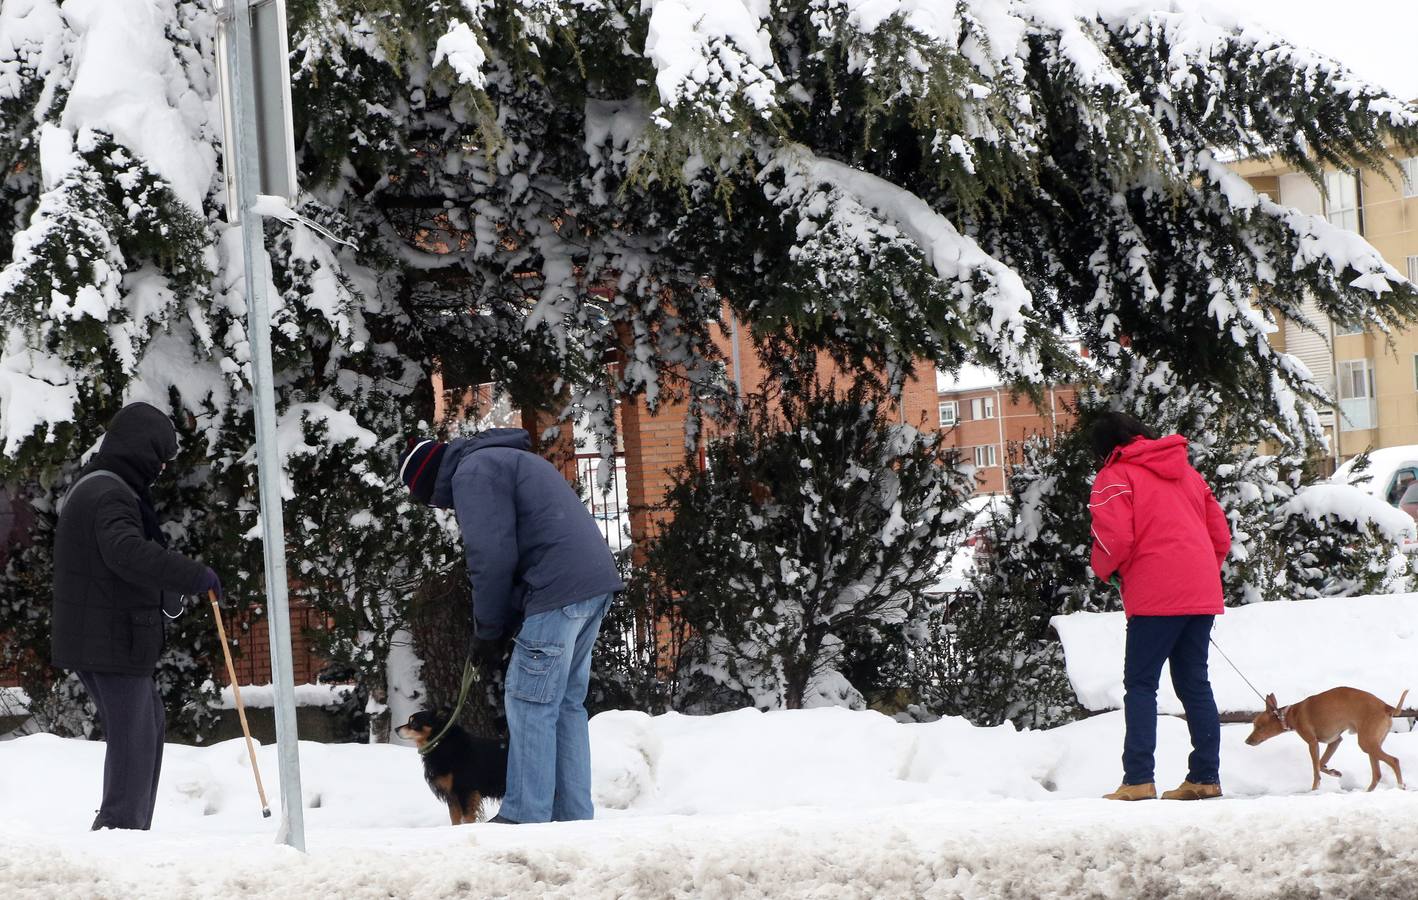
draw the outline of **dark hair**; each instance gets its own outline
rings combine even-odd
[[[1094,454],[1100,464],[1106,461],[1116,448],[1126,445],[1139,436],[1154,439],[1158,438],[1156,432],[1133,416],[1121,412],[1112,411],[1101,414],[1093,423],[1090,436]]]

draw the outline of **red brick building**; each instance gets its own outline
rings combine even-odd
[[[940,375],[936,397],[936,426],[948,431],[947,442],[961,450],[962,458],[976,465],[980,493],[1002,492],[1011,446],[1035,436],[1052,436],[1072,425],[1074,418],[1073,407],[1078,391],[1072,386],[1047,388],[1039,405],[1026,395],[1012,396],[993,372],[966,365],[956,377]]]
[[[671,473],[686,459],[685,426],[689,412],[687,400],[662,400],[653,415],[642,396],[621,404],[621,426],[632,537],[637,548],[667,514],[658,508],[672,483]],[[715,342],[727,362],[727,374],[740,394],[761,391],[769,372],[744,332],[744,325],[726,307],[723,326],[716,331]],[[902,422],[925,428],[937,427],[936,378],[933,366],[922,362],[904,389],[894,413]],[[825,360],[819,364],[819,374],[825,381],[841,374],[834,365]]]
[[[945,429],[947,445],[959,448],[964,459],[977,465],[980,492],[1001,492],[1011,446],[1035,435],[1051,436],[1071,425],[1076,388],[1048,388],[1038,406],[1026,395],[1012,396],[995,375],[977,367],[965,367],[959,378],[939,377],[930,363],[922,362],[908,381],[892,414],[900,421],[924,429]],[[672,483],[672,474],[685,460],[688,401],[671,389],[662,391],[657,409],[652,414],[643,396],[624,399],[617,408],[617,429],[620,437],[618,477],[628,515],[631,541],[638,548],[667,514],[660,505]],[[761,391],[769,372],[736,317],[726,308],[723,325],[713,337],[726,363],[726,374],[741,394]],[[439,415],[476,416],[498,424],[531,426],[525,414],[508,409],[497,411],[489,388],[444,390],[440,384]],[[559,449],[543,448],[543,452],[576,455],[568,428],[559,440]],[[833,364],[824,360],[818,370],[823,380],[846,380]],[[582,448],[579,457],[595,457],[594,448]],[[536,420],[542,428],[551,421],[544,417]],[[571,479],[576,474],[563,467]]]

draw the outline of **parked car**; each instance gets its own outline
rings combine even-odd
[[[1403,445],[1393,447],[1374,449],[1368,454],[1369,464],[1363,471],[1355,471],[1360,457],[1353,458],[1339,466],[1330,481],[1356,486],[1374,496],[1380,497],[1393,506],[1397,507],[1407,483],[1418,479],[1418,445]]]
[[[1410,492],[1409,488],[1418,484],[1418,445],[1402,445],[1369,451],[1367,467],[1360,472],[1357,465],[1361,457],[1356,457],[1342,464],[1331,478],[1331,482],[1350,485],[1364,491],[1396,508],[1401,508],[1418,521],[1418,490]],[[1407,537],[1401,544],[1405,553],[1418,552],[1418,539]],[[1409,494],[1408,502],[1404,502],[1405,494]]]

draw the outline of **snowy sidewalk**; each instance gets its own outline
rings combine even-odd
[[[1301,741],[1287,734],[1254,749],[1243,744],[1248,727],[1223,728],[1223,801],[1120,804],[1095,799],[1118,783],[1122,722],[1117,712],[1043,732],[975,728],[960,720],[906,726],[874,713],[823,709],[765,714],[749,710],[708,717],[609,713],[592,720],[598,822],[543,826],[446,826],[446,812],[424,787],[417,757],[408,747],[302,744],[308,856],[273,845],[274,825],[260,819],[240,741],[202,748],[169,745],[153,833],[87,832],[97,798],[103,745],[41,735],[0,743],[0,889],[5,897],[165,898],[178,897],[386,898],[537,896],[576,898],[753,897],[1167,897],[1418,896],[1418,792],[1399,792],[1387,774],[1378,791],[1367,794],[1367,761],[1349,739],[1334,760],[1345,775],[1309,795],[1309,757]],[[1166,717],[1159,722],[1158,778],[1165,788],[1183,777],[1186,751],[1185,723]],[[1392,734],[1386,745],[1418,779],[1418,733]],[[274,774],[274,752],[263,747],[263,765]]]
[[[1388,792],[1172,804],[1160,802],[1127,805],[1087,799],[1047,804],[1023,802],[937,802],[863,811],[845,794],[836,806],[721,816],[629,818],[573,825],[312,831],[308,857],[274,846],[266,835],[97,834],[27,835],[0,827],[0,880],[6,897],[207,898],[565,897],[576,898],[928,897],[1157,898],[1418,897],[1418,795]]]

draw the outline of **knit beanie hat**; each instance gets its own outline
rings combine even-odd
[[[431,503],[433,493],[443,455],[448,445],[444,442],[429,438],[416,438],[410,437],[400,459],[399,477],[415,498],[427,505]]]

